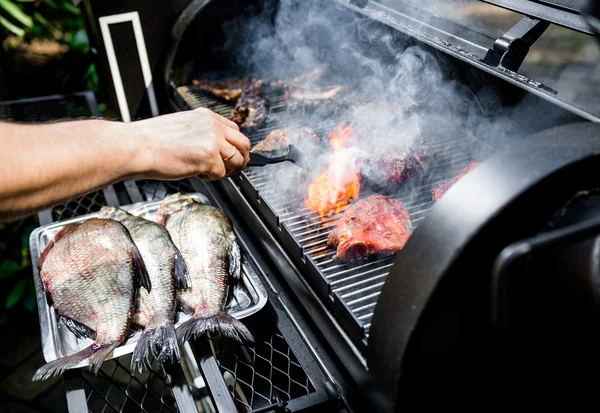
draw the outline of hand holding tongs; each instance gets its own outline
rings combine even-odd
[[[292,162],[300,166],[302,156],[300,152],[296,147],[292,145],[287,145],[287,152],[285,155],[273,157],[265,156],[259,153],[250,152],[250,160],[247,166],[262,166],[288,161]]]

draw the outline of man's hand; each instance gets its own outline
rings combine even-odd
[[[202,179],[214,180],[233,175],[241,171],[249,161],[250,140],[240,133],[237,125],[229,120],[207,109],[197,109],[189,111],[176,113],[131,123],[133,134],[129,143],[135,152],[134,167],[142,176],[155,179],[176,179],[195,175]]]

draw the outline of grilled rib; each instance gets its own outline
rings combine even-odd
[[[402,249],[405,245],[412,233],[412,225],[408,211],[400,201],[390,199],[381,195],[373,195],[349,206],[335,228],[328,237],[328,246],[337,249],[332,261],[338,261],[358,263],[372,256],[390,256]]]
[[[244,91],[235,106],[229,119],[239,125],[241,133],[251,133],[263,125],[266,120],[268,110],[266,101],[254,92],[250,91]]]

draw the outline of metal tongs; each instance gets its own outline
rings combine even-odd
[[[292,162],[299,166],[301,166],[302,155],[296,147],[292,145],[288,145],[284,150],[277,151],[277,153],[285,152],[285,154],[280,156],[267,156],[263,155],[265,152],[260,153],[256,152],[250,152],[250,160],[247,166],[263,166],[287,161]]]

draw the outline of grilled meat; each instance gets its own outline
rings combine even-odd
[[[377,190],[395,191],[407,184],[418,184],[425,173],[422,163],[414,156],[405,152],[398,155],[388,155],[370,159],[363,160],[361,164],[361,174],[363,179],[372,187]]]
[[[45,249],[38,262],[38,267],[50,301],[66,326],[79,338],[89,337],[95,340],[93,344],[79,352],[50,362],[40,368],[34,375],[33,380],[45,379],[74,367],[88,358],[95,373],[111,352],[125,340],[133,317],[135,292],[136,286],[141,283],[150,293],[150,280],[139,252],[127,230],[122,224],[114,220],[98,219],[90,219],[79,223],[68,225],[59,232]]]
[[[433,201],[438,201],[445,193],[452,186],[460,179],[479,165],[479,162],[472,162],[461,170],[457,176],[453,178],[442,183],[436,187],[432,194]]]
[[[285,151],[288,146],[292,144],[297,144],[304,141],[309,140],[316,143],[318,139],[311,128],[286,128],[284,129],[277,129],[268,134],[263,140],[259,142],[252,148],[251,152],[269,153],[273,154]]]
[[[252,335],[242,323],[229,315],[224,310],[231,281],[240,277],[241,255],[232,225],[228,217],[220,210],[212,206],[199,203],[187,195],[177,193],[164,198],[156,218],[158,222],[165,225],[177,247],[181,252],[192,279],[192,288],[178,291],[177,296],[180,307],[193,316],[178,327],[177,335],[180,342],[188,340],[192,335],[196,338],[207,332],[219,331],[223,335],[240,341],[244,339],[253,341]]]
[[[337,249],[332,261],[358,263],[372,256],[390,256],[403,248],[408,240],[412,233],[412,225],[408,211],[400,201],[390,199],[381,195],[374,195],[350,205],[346,210],[342,217],[328,237],[328,246]]]
[[[160,365],[169,359],[179,360],[179,351],[174,326],[176,306],[176,289],[184,289],[192,286],[183,258],[173,243],[169,234],[164,227],[146,219],[132,215],[117,207],[106,206],[100,210],[99,217],[120,221],[128,230],[142,257],[153,287],[152,292],[140,289],[136,297],[133,323],[145,329],[135,348],[131,362],[131,369],[141,371],[144,361],[149,355],[149,348]]]
[[[249,133],[254,131],[260,127],[265,123],[268,112],[267,102],[254,92],[248,92],[244,91],[237,102],[229,119],[239,125],[241,133]]]
[[[262,91],[264,81],[250,78],[231,78],[217,81],[211,80],[205,80],[199,81],[195,79],[191,82],[201,90],[210,93],[217,98],[229,102],[236,102],[242,95],[243,91],[252,92],[259,95]]]

